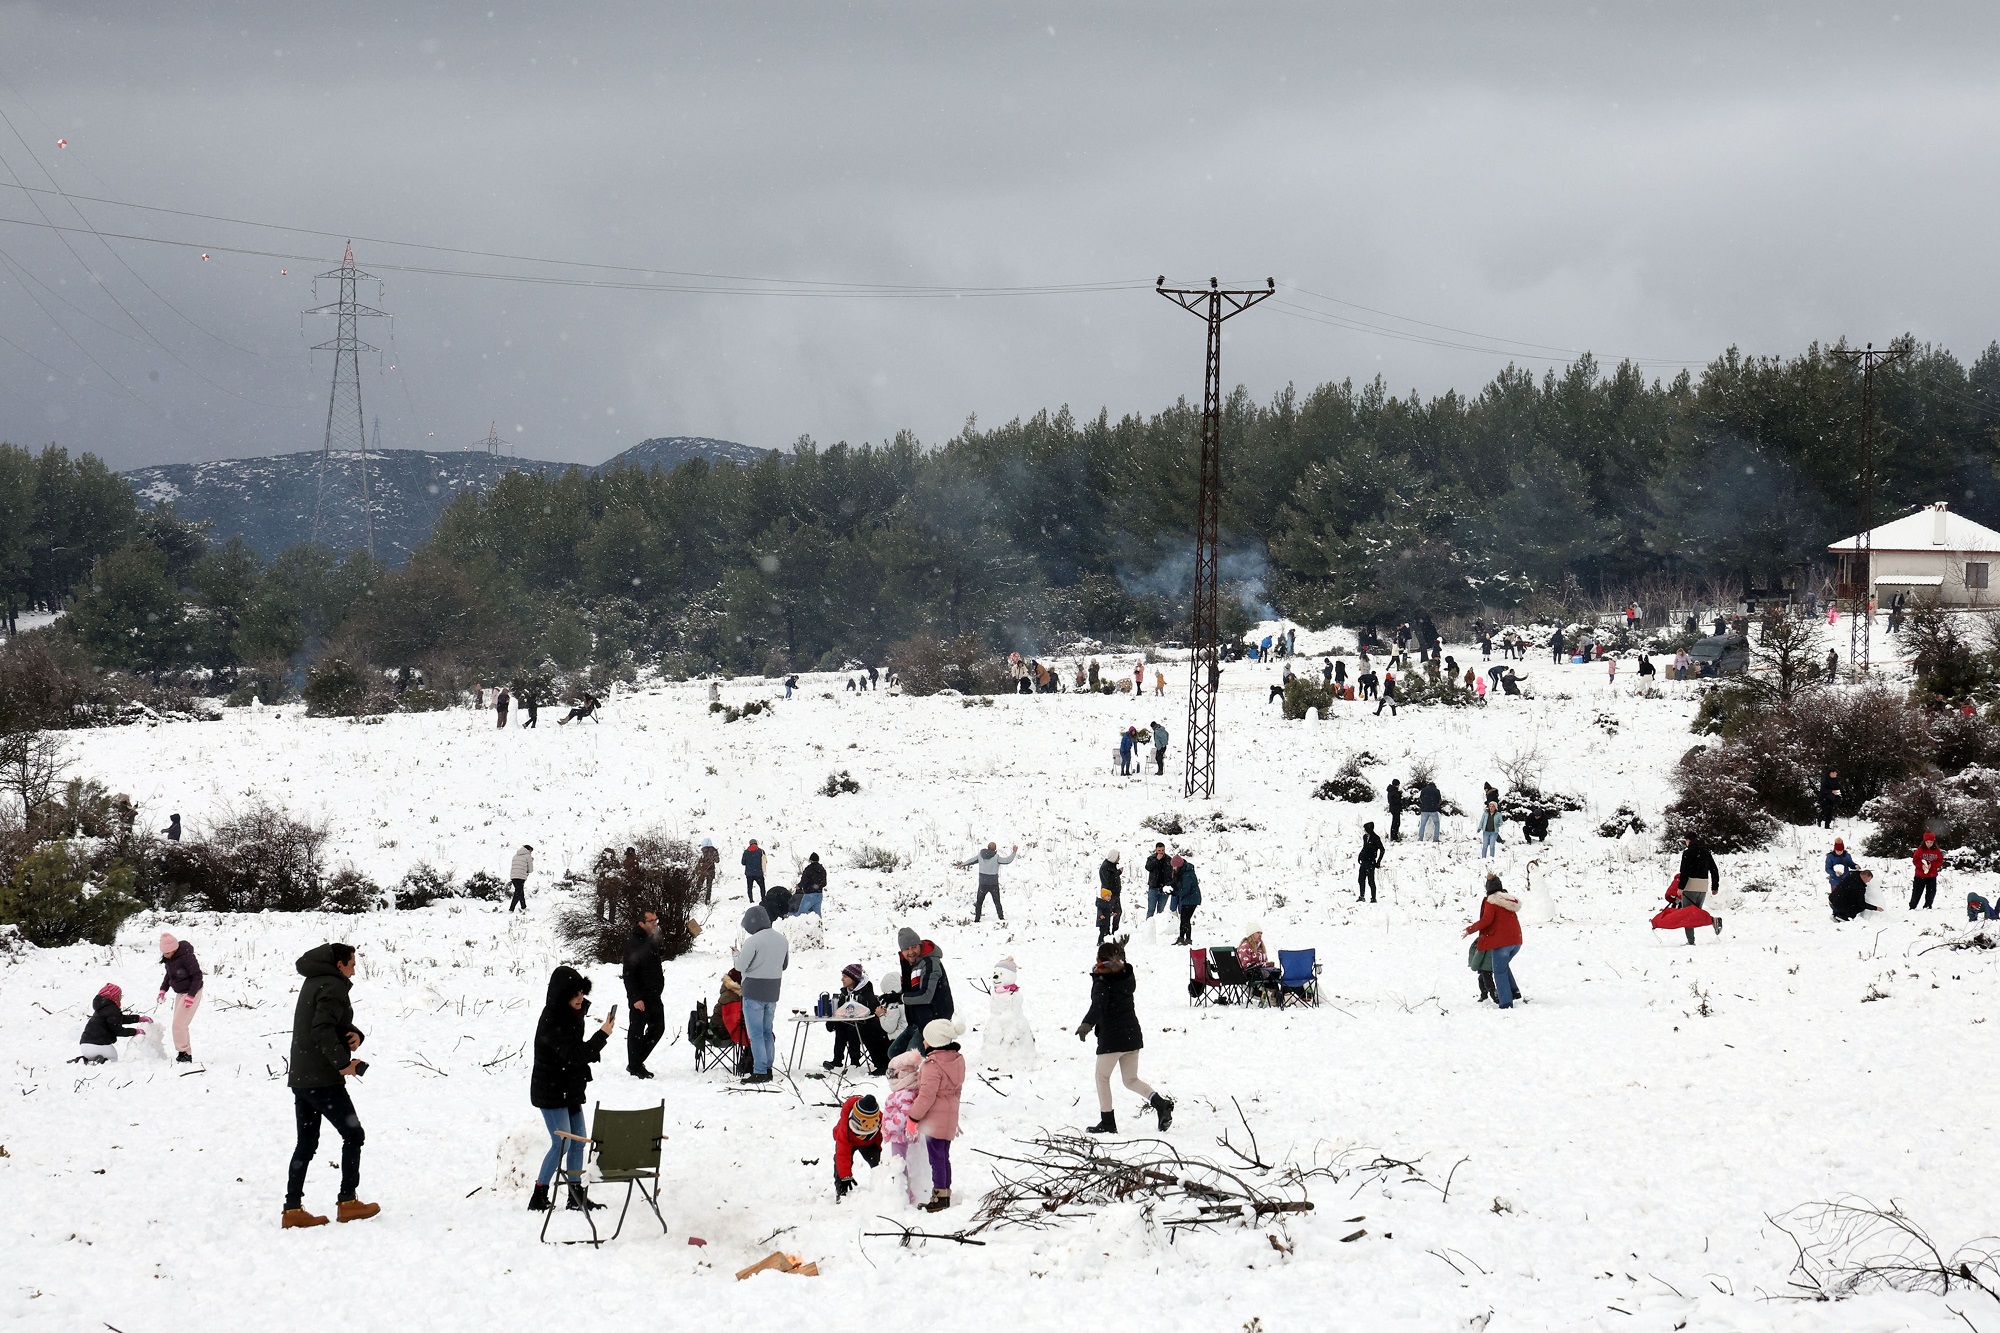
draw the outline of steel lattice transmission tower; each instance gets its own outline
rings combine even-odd
[[[500,456],[504,443],[498,435],[497,430],[497,421],[490,423],[488,436],[475,443],[474,448],[483,448],[488,455],[494,457]]]
[[[1860,441],[1861,447],[1860,482],[1861,522],[1849,574],[1859,574],[1854,586],[1850,631],[1850,673],[1858,678],[1870,674],[1874,607],[1874,585],[1872,575],[1872,539],[1875,476],[1873,450],[1874,401],[1873,384],[1876,367],[1908,355],[1909,347],[1876,351],[1869,342],[1864,350],[1832,349],[1830,355],[1862,369],[1863,387]]]
[[[1207,321],[1207,336],[1193,589],[1188,728],[1184,747],[1186,760],[1185,796],[1206,798],[1213,795],[1215,758],[1215,700],[1219,688],[1218,571],[1219,567],[1221,378],[1220,353],[1222,323],[1275,294],[1275,282],[1268,278],[1266,289],[1221,290],[1213,277],[1207,289],[1166,288],[1163,275],[1155,283],[1158,293]]]
[[[334,339],[313,346],[312,350],[331,350],[335,354],[327,422],[319,468],[312,538],[316,544],[320,538],[330,479],[336,457],[357,459],[360,478],[359,491],[368,531],[369,555],[373,555],[372,510],[369,494],[366,425],[363,412],[359,368],[359,353],[380,350],[359,340],[358,320],[365,317],[386,317],[386,312],[359,303],[355,295],[358,281],[379,281],[356,267],[350,241],[340,267],[314,278],[315,297],[321,280],[338,282],[338,300],[304,312],[310,315],[334,315],[337,321]]]

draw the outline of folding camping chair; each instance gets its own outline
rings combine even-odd
[[[666,1235],[669,1231],[659,1208],[661,1145],[663,1141],[664,1101],[644,1110],[606,1110],[599,1105],[593,1108],[592,1134],[587,1140],[589,1155],[596,1159],[600,1181],[606,1185],[627,1184],[627,1192],[616,1228],[610,1238],[600,1237],[590,1210],[582,1210],[595,1248],[608,1239],[615,1240],[622,1230],[634,1189],[648,1203]],[[560,1184],[584,1186],[585,1171],[558,1171]],[[544,1215],[540,1237],[545,1242],[550,1221],[561,1206],[554,1203]],[[576,1138],[559,1131],[559,1137]],[[645,1182],[653,1182],[649,1192]]]
[[[688,1019],[687,1035],[693,1052],[696,1072],[703,1073],[720,1068],[728,1072],[741,1064],[741,1053],[748,1051],[747,1034],[742,1029],[739,1005],[720,1006],[712,1016],[707,1009],[705,1000],[698,1000]],[[748,1072],[736,1068],[735,1072]]]
[[[1222,1004],[1248,1004],[1252,984],[1238,960],[1236,949],[1232,947],[1210,949],[1210,971],[1217,994],[1216,1002]]]
[[[1320,971],[1315,949],[1280,950],[1278,954],[1282,975],[1279,983],[1285,995],[1308,1007],[1317,1007],[1319,1001],[1318,986]]]
[[[1190,952],[1188,992],[1191,1006],[1206,1006],[1209,1002],[1210,992],[1216,984],[1210,972],[1208,950],[1194,947]]]

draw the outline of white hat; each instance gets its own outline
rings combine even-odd
[[[937,1018],[927,1023],[922,1030],[922,1039],[925,1046],[934,1050],[951,1044],[968,1029],[962,1021],[946,1018]]]

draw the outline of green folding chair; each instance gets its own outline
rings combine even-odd
[[[664,1101],[660,1105],[640,1110],[609,1110],[594,1105],[591,1137],[587,1140],[589,1157],[596,1159],[599,1181],[605,1185],[627,1184],[627,1192],[615,1230],[609,1238],[600,1237],[590,1210],[583,1211],[594,1247],[621,1234],[634,1190],[647,1202],[666,1234],[670,1234],[659,1208],[661,1145],[664,1140]],[[584,1184],[584,1171],[573,1173],[565,1169],[558,1173],[561,1184]],[[540,1238],[544,1241],[553,1213],[564,1209],[556,1203],[544,1217]]]

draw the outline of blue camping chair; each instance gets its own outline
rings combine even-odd
[[[1278,957],[1282,973],[1280,984],[1286,996],[1310,1007],[1317,1007],[1319,1000],[1318,988],[1320,969],[1314,949],[1298,950],[1279,950]]]

